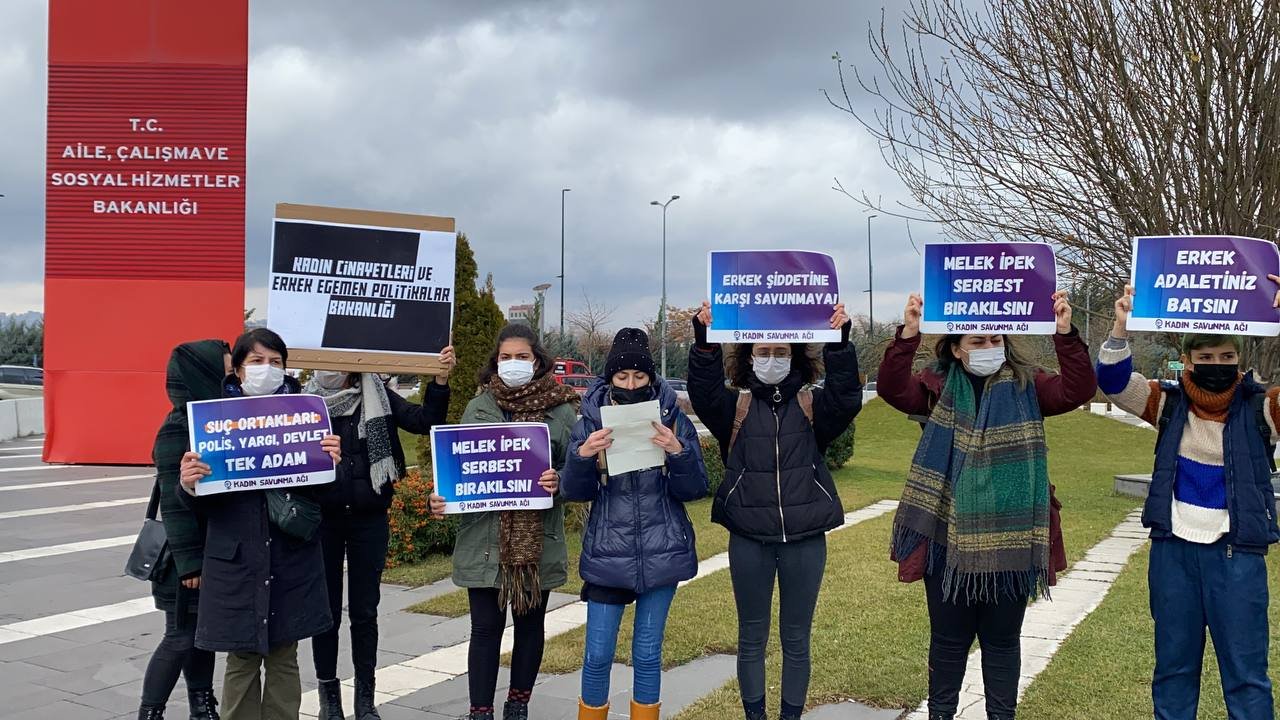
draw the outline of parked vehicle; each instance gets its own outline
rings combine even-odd
[[[6,365],[0,365],[0,400],[34,397],[40,397],[43,393],[43,369],[34,367]]]
[[[556,375],[555,378],[559,383],[570,387],[580,396],[584,395],[593,382],[598,379],[597,376],[588,374],[568,374],[566,375]]]
[[[553,371],[556,376],[573,375],[586,375],[595,376],[586,364],[580,361],[566,358],[556,358]]]

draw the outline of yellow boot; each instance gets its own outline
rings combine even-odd
[[[579,702],[578,720],[607,720],[609,709],[609,703],[599,707],[595,707],[585,704],[580,697]]]
[[[647,704],[641,704],[632,699],[630,706],[630,720],[659,720],[661,703]]]

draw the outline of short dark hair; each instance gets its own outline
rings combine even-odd
[[[538,336],[530,326],[520,323],[509,323],[499,333],[492,352],[486,365],[481,368],[478,377],[480,386],[487,385],[497,374],[497,368],[499,349],[504,341],[512,339],[522,339],[529,343],[535,358],[535,379],[540,378],[554,370],[554,360],[548,351],[542,345]]]
[[[748,343],[730,346],[730,354],[729,376],[731,382],[736,388],[745,389],[750,387],[750,380],[754,372],[752,358],[755,345]],[[815,359],[809,352],[809,345],[793,343],[789,345],[791,350],[791,370],[798,373],[805,384],[816,382],[821,371]]]
[[[1243,338],[1239,335],[1195,334],[1188,333],[1182,336],[1181,350],[1184,354],[1189,355],[1193,350],[1225,344],[1229,343],[1233,345],[1238,353],[1243,352]]]
[[[281,354],[283,362],[287,367],[288,357],[288,352],[286,344],[278,334],[266,328],[254,328],[238,337],[231,351],[233,369],[240,369],[249,354],[257,344]]]

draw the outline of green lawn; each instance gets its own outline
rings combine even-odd
[[[1144,546],[1120,576],[1102,605],[1080,625],[1062,646],[1048,667],[1031,685],[1019,710],[1019,717],[1035,720],[1123,720],[1151,716],[1151,681],[1154,664],[1153,626],[1148,607],[1148,551]],[[1227,720],[1220,678],[1211,642],[1206,650],[1199,714],[1200,720]],[[1270,620],[1273,633],[1280,624],[1280,603],[1274,601],[1280,591],[1280,565],[1271,560],[1268,564],[1271,593]],[[1270,664],[1273,679],[1280,664],[1280,644],[1273,640],[1270,649]],[[1272,690],[1280,705],[1280,684]]]
[[[415,563],[407,564],[384,570],[382,580],[385,583],[410,587],[418,587],[436,582],[450,576],[452,572],[452,559],[450,555],[442,553],[437,553]]]

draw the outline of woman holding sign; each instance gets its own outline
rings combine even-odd
[[[682,504],[706,495],[708,483],[696,429],[679,408],[674,390],[657,374],[644,331],[626,327],[615,336],[603,377],[595,382],[583,398],[582,416],[572,434],[561,490],[567,500],[593,502],[584,533],[579,568],[584,584],[581,595],[588,608],[579,712],[579,720],[606,720],[609,710],[609,681],[620,623],[625,606],[636,603],[632,649],[634,676],[630,713],[631,720],[657,720],[660,708],[660,682],[665,622],[678,582],[692,578],[698,570],[694,531]],[[610,472],[608,459],[612,430],[602,420],[602,408],[647,403],[652,404],[652,445],[660,450],[659,465],[631,472]]]
[[[315,531],[319,521],[319,507],[312,498],[315,491],[306,487],[284,490],[248,490],[195,497],[193,488],[212,471],[196,452],[185,453],[179,474],[185,500],[206,517],[207,526],[195,644],[203,650],[228,653],[223,685],[223,720],[257,719],[263,717],[298,717],[301,689],[296,643],[326,631],[332,623],[326,589],[322,551]],[[300,393],[301,385],[285,373],[288,351],[281,337],[266,328],[256,328],[238,338],[231,352],[233,372],[223,380],[222,397],[237,397]],[[321,444],[337,464],[341,459],[340,438],[327,434]],[[265,665],[265,681],[259,675]]]
[[[453,583],[468,590],[471,621],[468,673],[471,719],[492,720],[502,637],[509,605],[514,621],[515,644],[512,651],[510,686],[503,713],[505,720],[523,720],[528,717],[528,704],[541,663],[544,643],[544,619],[549,591],[567,582],[567,559],[562,498],[558,493],[559,473],[552,467],[542,473],[539,484],[556,498],[551,510],[489,511],[460,514],[453,558]],[[555,381],[553,360],[529,326],[511,323],[500,331],[494,351],[479,376],[480,392],[465,407],[462,423],[540,422],[549,426],[553,463],[562,464],[576,417],[577,395],[572,389]],[[430,499],[432,513],[441,518],[445,508],[445,498],[433,494]]]
[[[445,423],[449,402],[448,374],[455,362],[452,346],[443,348],[440,359],[446,370],[424,386],[422,405],[412,404],[388,388],[376,374],[317,370],[304,391],[325,397],[334,433],[342,438],[342,460],[336,468],[336,480],[315,490],[323,512],[319,532],[322,546],[333,627],[312,640],[312,655],[319,687],[321,720],[344,719],[340,682],[337,677],[338,646],[342,612],[344,565],[348,582],[347,606],[350,619],[351,648],[355,675],[354,711],[358,720],[377,720],[374,698],[380,583],[389,543],[388,511],[394,494],[394,485],[405,473],[405,457],[399,438],[399,429],[426,436],[433,425]]]
[[[976,635],[981,645],[987,716],[995,720],[1014,718],[1020,669],[1020,634],[1027,602],[1044,593],[1066,566],[1056,502],[1048,479],[1043,418],[1075,410],[1095,395],[1096,382],[1087,347],[1071,323],[1071,307],[1064,292],[1053,293],[1056,333],[1053,337],[1061,374],[1053,374],[1027,363],[1006,335],[945,335],[936,343],[936,363],[917,373],[911,372],[919,345],[923,299],[912,293],[904,311],[904,322],[886,353],[878,375],[878,395],[907,415],[928,416],[895,518],[891,551],[903,583],[924,579],[931,630],[928,705],[931,719],[948,720],[955,716],[970,649]]]
[[[774,584],[779,586],[780,606],[779,626],[783,653],[781,719],[798,720],[804,709],[809,681],[811,626],[826,563],[825,533],[843,524],[844,513],[824,457],[827,446],[846,431],[861,408],[862,391],[856,351],[848,341],[851,325],[842,303],[834,306],[829,328],[842,330],[840,342],[827,343],[821,352],[827,378],[823,388],[812,387],[823,369],[804,344],[742,344],[730,347],[729,378],[738,390],[727,389],[724,356],[720,347],[708,344],[706,331],[712,321],[710,304],[706,301],[693,321],[696,344],[689,357],[689,393],[694,412],[718,441],[726,471],[713,503],[712,519],[730,530],[729,559],[739,623],[738,676],[743,706],[748,720],[765,720],[765,652],[770,627]]]

